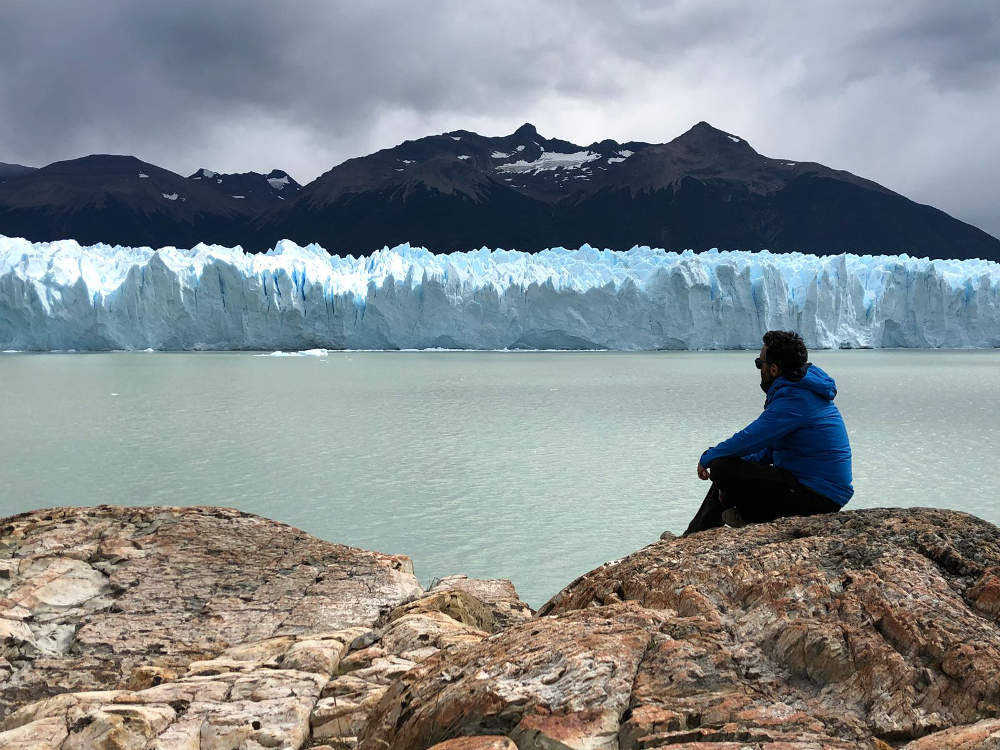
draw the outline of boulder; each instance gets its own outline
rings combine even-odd
[[[465,736],[502,733],[524,748],[780,747],[784,748],[927,747],[934,736],[940,747],[992,747],[995,717],[1000,713],[1000,532],[995,526],[963,513],[930,509],[880,509],[855,511],[705,532],[684,538],[665,539],[580,577],[540,609],[536,620],[508,628],[475,645],[437,653],[394,681],[358,738],[361,749],[421,747]]]
[[[394,610],[389,615],[387,624],[370,638],[355,639],[354,644],[362,647],[346,655],[340,663],[341,675],[327,683],[311,717],[314,738],[353,746],[356,737],[378,706],[386,691],[394,681],[443,649],[455,650],[479,643],[488,634],[441,612],[438,606],[478,622],[480,617],[492,615],[468,595],[453,596],[455,592],[440,592]]]
[[[424,747],[461,736],[483,734],[488,728],[510,736],[517,730],[532,731],[531,720],[536,711],[586,713],[594,722],[623,713],[634,671],[648,640],[648,629],[661,619],[657,613],[632,606],[629,612],[586,612],[581,619],[551,618],[545,621],[515,626],[471,648],[437,654],[394,682],[360,737],[360,748]]]
[[[371,552],[322,541],[289,526],[228,508],[104,507],[60,508],[27,513],[0,521],[0,635],[4,640],[0,672],[0,717],[26,702],[59,693],[117,687],[143,688],[184,672],[191,662],[215,658],[229,646],[278,638],[277,649],[284,653],[281,638],[359,626],[369,630],[387,611],[421,594],[408,558]],[[287,655],[288,667],[335,671],[343,643],[332,649],[300,644],[296,653]]]
[[[475,579],[462,575],[453,575],[437,579],[428,591],[429,596],[440,592],[463,592],[472,596],[491,610],[495,623],[491,633],[531,619],[534,613],[528,605],[520,599],[512,582],[506,579]]]
[[[855,747],[850,741],[840,741],[809,713],[755,693],[755,677],[743,674],[726,649],[727,635],[718,624],[628,602],[574,611],[509,628],[476,646],[437,654],[394,681],[358,738],[361,749],[423,747],[457,737],[500,731],[514,741],[521,750],[551,748],[635,748],[688,741],[763,743],[804,739],[833,748]],[[866,734],[861,722],[830,715],[839,732],[858,739]]]
[[[450,646],[476,643],[486,637],[487,633],[474,627],[462,623],[439,611],[431,610],[424,612],[416,612],[405,614],[391,621],[386,627],[380,638],[380,645],[387,653],[400,654],[430,646],[440,649]]]
[[[301,747],[310,736],[309,716],[326,681],[322,676],[292,671],[261,669],[245,673],[233,672],[211,677],[192,676],[141,691],[107,691],[61,695],[39,701],[14,712],[0,724],[0,747],[36,747],[17,743],[21,737],[35,736],[36,740],[61,744],[37,744],[38,748],[52,747],[64,750],[143,750],[147,748],[207,750],[228,750],[234,748]]]
[[[435,592],[431,592],[417,600],[396,608],[388,615],[388,621],[391,622],[407,615],[428,613],[432,612],[443,614],[450,618],[480,631],[493,632],[501,629],[492,610],[483,602],[467,592],[459,590],[441,590]]]
[[[7,750],[59,750],[63,742],[68,736],[69,732],[64,719],[60,717],[48,717],[22,725],[8,731],[0,731],[0,746]]]
[[[718,622],[746,654],[743,661],[764,681],[791,688],[812,688],[827,706],[861,716],[873,735],[894,742],[995,716],[1000,707],[1000,628],[991,611],[996,567],[1000,564],[1000,534],[995,526],[964,513],[931,509],[880,509],[847,512],[749,526],[741,530],[720,529],[659,543],[581,578],[540,609],[542,616],[625,599]]]

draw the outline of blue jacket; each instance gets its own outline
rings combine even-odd
[[[712,461],[721,457],[737,457],[789,470],[805,486],[843,506],[853,496],[850,443],[843,419],[833,401],[837,393],[835,381],[816,365],[809,365],[805,375],[797,381],[778,376],[768,389],[763,413],[751,424],[725,441],[704,452],[700,461],[702,466],[710,468]]]

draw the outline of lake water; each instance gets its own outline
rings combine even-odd
[[[0,354],[0,452],[6,468],[0,490],[0,516],[53,505],[150,504],[233,506],[295,525],[325,540],[411,556],[421,582],[452,573],[512,579],[524,599],[536,607],[578,575],[654,541],[663,530],[682,532],[708,487],[694,476],[700,452],[754,420],[763,404],[752,352],[630,353],[591,352],[331,352],[326,357],[274,357],[245,353]],[[847,508],[930,505],[965,510],[1000,524],[1000,351],[894,351],[815,351],[811,360],[835,377],[854,452],[855,496]]]

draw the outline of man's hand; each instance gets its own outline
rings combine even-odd
[[[697,467],[697,474],[700,480],[710,480],[710,474],[708,469],[707,469],[699,463]]]

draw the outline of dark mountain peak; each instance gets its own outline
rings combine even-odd
[[[131,155],[92,154],[87,156],[75,159],[55,162],[42,168],[38,171],[47,175],[74,175],[78,176],[101,175],[116,175],[130,173],[143,168],[160,169]]]
[[[0,233],[41,241],[72,238],[83,244],[103,243],[158,247],[169,245],[189,248],[198,242],[223,243],[231,237],[233,227],[259,212],[205,187],[205,182],[191,182],[178,174],[128,155],[94,154],[82,158],[56,162],[19,178],[0,182]]]
[[[203,168],[188,177],[188,180],[201,184],[229,200],[242,202],[250,211],[255,205],[257,210],[273,204],[273,202],[286,200],[290,195],[299,191],[301,187],[285,170],[273,169],[268,174],[252,171],[241,173],[219,173],[209,169]]]
[[[513,132],[513,136],[529,138],[538,137],[537,129],[530,123],[525,123]]]
[[[194,173],[188,176],[188,179],[209,179],[214,178],[219,176],[219,173],[206,168],[202,168]]]
[[[689,136],[701,137],[726,136],[731,135],[715,127],[706,121],[700,121],[679,137],[682,138]]]
[[[301,185],[284,170],[277,169],[273,169],[263,178],[273,191],[280,193],[288,188],[291,188],[290,192],[301,190]]]
[[[732,148],[736,146],[753,151],[748,142],[737,136],[714,127],[706,121],[700,121],[683,134],[674,139],[670,143],[690,148],[696,150],[716,150],[722,147]]]
[[[0,180],[30,174],[38,170],[36,168],[17,164],[0,162]]]

